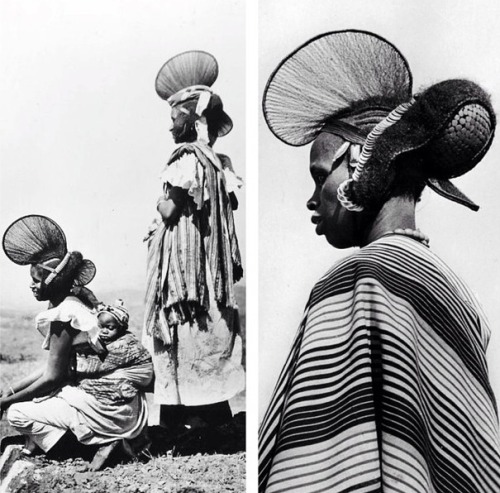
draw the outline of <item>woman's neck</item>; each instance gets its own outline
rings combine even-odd
[[[63,293],[65,294],[61,294],[54,296],[52,296],[49,300],[50,305],[53,307],[55,307],[62,303],[66,297],[70,295],[70,293]]]
[[[366,245],[376,240],[382,236],[396,229],[415,229],[415,200],[404,197],[391,197],[383,206],[368,229],[364,238],[361,246]]]

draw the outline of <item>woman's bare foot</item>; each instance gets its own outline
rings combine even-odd
[[[38,445],[33,441],[31,437],[27,436],[25,436],[25,443],[23,448],[22,451],[23,454],[29,456],[36,455],[42,452]]]
[[[97,451],[88,469],[92,471],[97,471],[102,469],[113,451],[119,446],[121,440],[118,440],[102,446],[97,450]]]

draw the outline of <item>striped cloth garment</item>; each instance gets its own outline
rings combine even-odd
[[[496,403],[488,379],[485,354],[490,334],[486,320],[475,298],[459,278],[425,246],[408,237],[394,235],[381,238],[337,264],[314,287],[289,356],[282,371],[260,430],[259,491],[270,493],[284,492],[317,493],[321,492],[476,493],[500,493],[500,444]]]
[[[241,279],[243,272],[239,248],[237,240],[231,203],[225,187],[221,161],[209,146],[200,142],[182,144],[169,159],[169,165],[179,159],[185,154],[194,154],[204,169],[201,186],[202,191],[206,185],[208,191],[209,199],[200,210],[190,196],[185,203],[177,223],[167,228],[163,222],[159,224],[156,230],[149,240],[148,249],[147,290],[145,300],[145,331],[148,336],[154,335],[169,344],[171,340],[170,327],[194,318],[209,309],[209,296],[206,278],[206,258],[214,284],[215,301],[222,307],[236,307],[234,283]],[[165,184],[165,194],[167,194],[167,184]]]

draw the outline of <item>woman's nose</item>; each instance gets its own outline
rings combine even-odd
[[[318,195],[317,191],[316,190],[308,201],[307,200],[306,206],[308,210],[313,211],[317,209],[319,204]]]

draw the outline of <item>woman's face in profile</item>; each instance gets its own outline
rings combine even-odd
[[[349,178],[348,165],[346,156],[341,157],[337,162],[333,162],[335,154],[344,141],[341,137],[327,133],[320,133],[312,145],[310,156],[310,170],[314,183],[314,192],[307,204],[308,209],[314,212],[311,219],[316,226],[316,234],[324,235],[329,243],[336,248],[347,248],[357,245],[357,213],[348,211],[340,204],[337,198],[337,189],[342,182]]]
[[[170,131],[175,143],[191,142],[196,140],[196,134],[194,126],[195,117],[190,114],[189,110],[182,105],[179,105],[172,108],[171,113],[171,122]]]
[[[30,287],[34,297],[39,301],[43,301],[47,299],[44,296],[44,292],[42,280],[43,280],[43,269],[33,264],[30,269],[30,273],[32,280]]]

